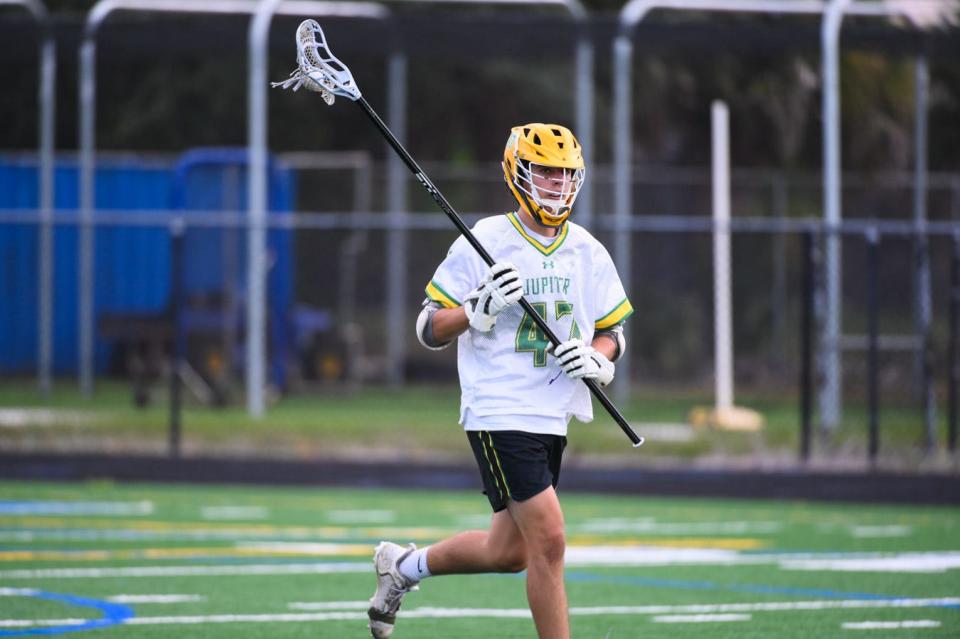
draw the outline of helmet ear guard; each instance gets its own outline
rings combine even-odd
[[[584,164],[580,145],[569,129],[559,125],[533,123],[513,128],[504,151],[502,166],[508,187],[522,208],[538,222],[546,226],[560,227],[571,214],[573,204],[584,180]],[[563,169],[564,173],[559,190],[535,184],[535,166]],[[541,181],[546,181],[550,178],[541,177]]]

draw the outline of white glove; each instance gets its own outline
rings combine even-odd
[[[588,378],[597,380],[600,386],[606,386],[613,380],[615,367],[609,359],[591,346],[587,345],[580,339],[570,339],[556,346],[554,352],[563,371],[572,379]]]
[[[507,262],[500,262],[492,265],[480,285],[465,298],[464,308],[471,327],[481,332],[487,332],[493,329],[497,317],[504,309],[518,301],[522,296],[522,284],[519,273],[515,266]]]

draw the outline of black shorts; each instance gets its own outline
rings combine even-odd
[[[467,431],[467,435],[479,466],[485,493],[495,513],[504,510],[509,499],[520,502],[535,496],[550,486],[557,487],[563,451],[566,445],[566,437],[562,436],[531,433],[520,431]]]

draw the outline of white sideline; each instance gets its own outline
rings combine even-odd
[[[713,614],[709,615],[666,615],[654,616],[652,620],[657,623],[710,623],[721,622],[750,621],[753,617],[748,614]]]
[[[66,626],[81,625],[86,623],[90,620],[77,618],[68,618],[66,619],[50,619],[28,620],[18,620],[0,619],[0,628],[24,628],[48,626]]]
[[[250,550],[280,554],[320,555],[325,556],[348,555],[372,555],[372,545],[355,543],[351,544],[341,543],[307,542],[278,542],[244,541],[235,543],[235,548],[242,550]]]
[[[312,611],[313,610],[337,610],[360,609],[366,610],[371,605],[367,599],[362,601],[319,602],[294,602],[288,603],[288,608],[294,610]]]
[[[370,562],[336,562],[330,563],[259,564],[210,566],[152,566],[105,568],[60,568],[28,570],[24,569],[0,571],[0,578],[13,579],[58,578],[93,578],[138,577],[207,576],[238,575],[238,576],[300,574],[363,573],[371,571]]]
[[[913,532],[912,526],[902,525],[862,526],[854,526],[849,529],[851,536],[855,538],[880,538],[903,537],[911,536]]]
[[[741,553],[737,551],[719,549],[569,545],[566,554],[566,566],[572,567],[614,566],[620,568],[633,566],[708,565],[720,566],[777,565],[783,570],[801,570],[912,573],[941,573],[947,570],[960,569],[960,552],[854,553],[814,553],[794,554],[772,553]],[[368,562],[301,563],[287,564],[265,564],[206,566],[153,566],[110,568],[57,568],[0,570],[0,579],[139,577],[224,575],[315,574],[365,572],[371,568]],[[265,544],[249,546],[273,549],[279,553],[305,548],[298,543],[272,542]],[[339,548],[346,552],[355,552],[363,545],[349,544],[328,546],[308,544],[306,548],[330,550]]]
[[[201,508],[201,517],[205,520],[221,521],[244,520],[265,520],[270,516],[270,512],[268,508],[261,506],[222,505],[224,506],[206,506]]]
[[[580,524],[570,526],[571,532],[599,533],[628,532],[652,535],[718,535],[773,534],[783,529],[782,522],[770,521],[677,522],[659,522],[651,518],[598,518],[587,520]]]
[[[748,612],[772,612],[802,610],[847,609],[902,608],[945,606],[960,606],[960,597],[944,597],[939,598],[868,599],[820,600],[769,602],[713,604],[660,605],[640,606],[611,606],[570,608],[570,614],[665,614],[676,613],[699,614]]]
[[[177,594],[168,594],[148,595],[121,594],[107,597],[106,600],[115,603],[131,604],[146,603],[155,603],[159,604],[197,602],[205,601],[206,597],[199,595]]]
[[[390,524],[396,520],[396,512],[392,510],[384,510],[332,510],[326,512],[326,517],[330,522],[338,524]]]
[[[844,629],[868,630],[879,629],[893,629],[916,628],[934,628],[942,626],[939,621],[931,620],[906,620],[904,621],[879,621],[849,622],[841,624]]]
[[[890,556],[868,557],[807,558],[799,560],[787,559],[780,561],[780,568],[786,570],[823,571],[858,572],[901,572],[924,573],[942,573],[948,570],[960,568],[960,552],[942,552],[940,553],[902,553]]]
[[[676,605],[587,607],[570,607],[569,614],[577,616],[616,615],[667,615],[671,614],[698,615],[757,612],[800,610],[843,609],[913,608],[936,606],[960,605],[960,597],[888,600],[824,600],[785,602]],[[233,614],[151,617],[135,617],[124,621],[125,625],[158,625],[218,623],[259,623],[367,620],[366,613],[343,610],[323,612],[268,614]],[[444,608],[422,607],[403,611],[404,618],[441,618],[464,617],[499,618],[530,618],[530,611],[525,608],[502,609],[494,608]],[[0,620],[0,627],[56,626],[82,624],[88,620],[78,619]],[[341,602],[352,606],[358,602]]]

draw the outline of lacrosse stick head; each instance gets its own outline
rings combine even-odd
[[[355,101],[361,98],[361,94],[348,67],[332,54],[326,42],[324,34],[319,24],[315,20],[307,19],[300,24],[296,33],[297,59],[298,67],[286,81],[271,84],[285,88],[291,88],[295,91],[302,86],[310,90],[320,92],[327,104],[333,104],[336,95]]]

